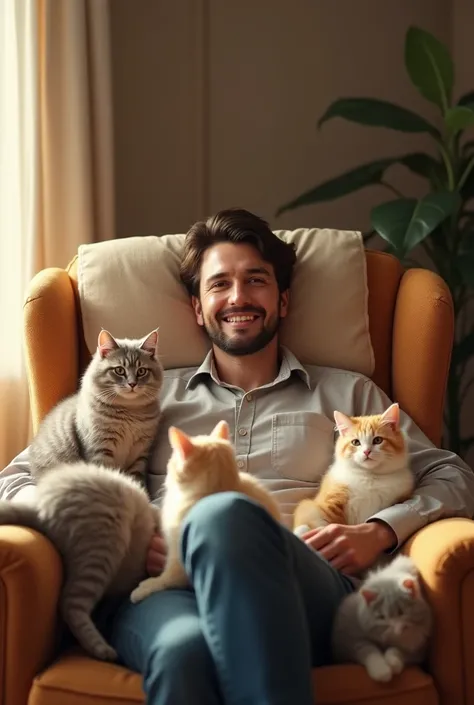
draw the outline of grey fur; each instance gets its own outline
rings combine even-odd
[[[0,502],[0,525],[11,524],[25,526],[38,530],[51,540],[62,556],[64,568],[64,581],[61,592],[60,607],[63,618],[82,647],[95,658],[106,660],[116,660],[116,653],[99,632],[91,619],[91,612],[104,595],[128,595],[146,575],[146,557],[152,535],[160,524],[159,510],[149,502],[146,492],[135,478],[109,468],[80,462],[69,467],[59,466],[47,472],[39,478],[35,506],[5,501]]]
[[[59,463],[72,463],[81,460],[118,468],[142,478],[144,482],[148,459],[157,431],[160,415],[159,395],[163,378],[163,369],[157,354],[158,333],[154,330],[142,340],[115,339],[106,331],[100,331],[97,350],[83,376],[79,391],[61,402],[45,417],[29,449],[32,474],[38,475]],[[139,368],[148,370],[144,375],[140,376]],[[117,372],[121,367],[125,373],[121,376]],[[132,391],[131,384],[136,384]]]
[[[407,556],[399,555],[389,565],[369,573],[358,590],[344,599],[337,613],[334,624],[332,637],[333,655],[336,662],[355,662],[363,664],[372,678],[379,681],[389,681],[394,674],[401,672],[406,664],[421,663],[425,656],[432,623],[432,617],[430,608],[422,593],[418,572],[412,560]],[[414,592],[407,590],[403,583],[406,579],[414,581]],[[368,603],[363,596],[362,591],[368,591],[375,597]]]

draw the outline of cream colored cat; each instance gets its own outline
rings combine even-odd
[[[167,561],[163,572],[160,576],[144,579],[131,594],[131,601],[136,603],[155,592],[174,587],[183,587],[188,585],[188,579],[179,556],[179,537],[181,522],[197,501],[211,494],[228,491],[241,492],[263,505],[275,520],[280,521],[281,517],[278,504],[254,477],[238,471],[233,447],[229,439],[229,427],[225,421],[220,421],[209,436],[189,437],[182,431],[174,427],[169,428],[169,438],[173,451],[168,463],[161,517],[161,526],[168,548]]]
[[[305,499],[296,508],[293,521],[294,533],[301,535],[309,530],[333,523],[354,525],[365,522],[372,515],[411,496],[414,486],[414,479],[409,467],[409,460],[404,436],[400,428],[398,404],[392,404],[382,415],[351,417],[337,411],[333,412],[339,434],[335,447],[334,461],[322,479],[318,493],[314,499]]]

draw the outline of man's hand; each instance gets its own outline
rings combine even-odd
[[[146,565],[146,570],[150,576],[157,576],[163,571],[166,561],[167,551],[166,542],[160,534],[155,533],[151,540],[148,551]]]
[[[312,530],[300,537],[307,545],[321,553],[330,563],[333,567],[349,575],[356,575],[373,564],[380,554],[385,550],[397,544],[397,537],[389,525],[382,522],[375,521],[351,526],[338,524],[331,524],[325,527]]]

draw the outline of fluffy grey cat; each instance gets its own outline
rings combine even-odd
[[[79,462],[68,466],[60,465],[44,473],[38,480],[37,493],[34,504],[6,501],[0,501],[0,525],[10,524],[30,527],[46,535],[58,549],[63,560],[64,580],[60,597],[60,610],[64,620],[80,644],[90,655],[102,660],[116,660],[116,653],[99,632],[91,619],[91,612],[104,595],[127,596],[146,575],[146,557],[152,534],[161,526],[159,509],[150,503],[146,492],[137,479],[113,469],[88,463]]]
[[[406,664],[421,663],[424,659],[432,622],[431,610],[422,593],[418,571],[412,560],[407,556],[399,555],[390,564],[369,573],[357,591],[345,598],[336,615],[332,636],[333,656],[336,662],[356,662],[364,665],[369,675],[375,680],[385,682],[391,680],[393,675],[401,672]]]
[[[61,402],[50,411],[43,421],[29,449],[32,474],[38,475],[59,463],[72,463],[81,460],[118,468],[141,479],[144,484],[148,458],[157,432],[160,415],[159,395],[163,378],[163,369],[158,357],[158,331],[154,330],[142,340],[116,339],[105,329],[99,333],[97,349],[83,376],[79,391]]]

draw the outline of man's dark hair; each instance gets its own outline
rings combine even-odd
[[[237,208],[232,208],[220,211],[206,220],[195,223],[187,233],[180,268],[180,276],[190,295],[199,296],[200,276],[203,255],[207,249],[218,243],[224,242],[237,243],[246,243],[254,246],[259,252],[264,260],[273,266],[280,293],[287,290],[290,285],[292,271],[296,258],[295,248],[294,244],[284,242],[273,233],[266,221],[246,210]]]

